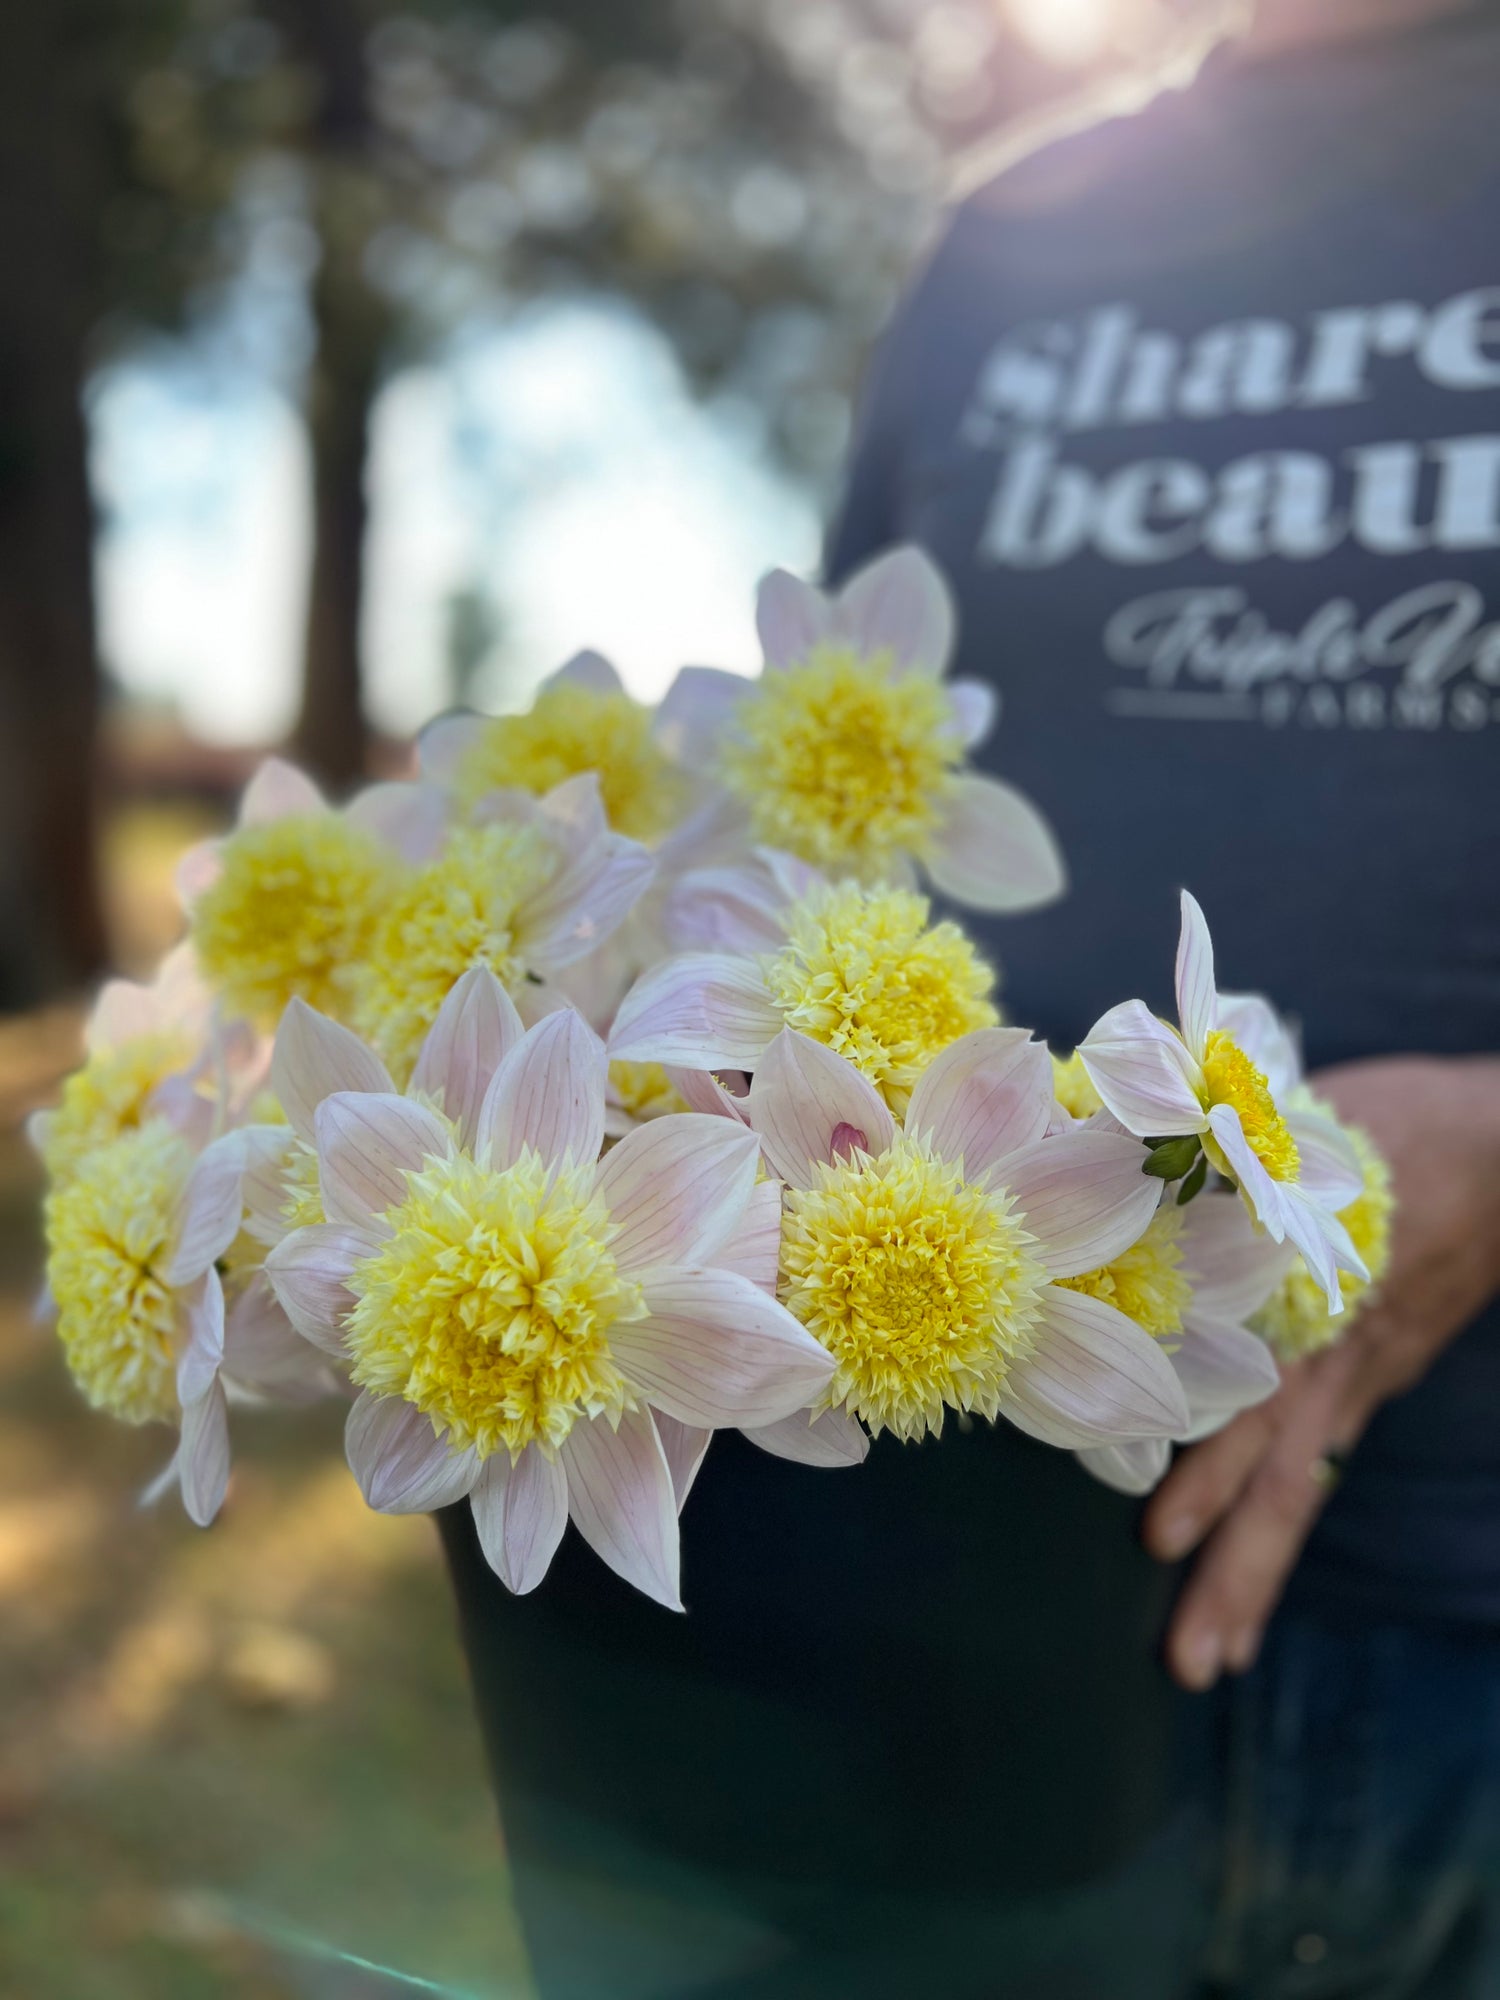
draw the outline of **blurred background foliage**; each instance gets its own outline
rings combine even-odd
[[[560,491],[595,488],[594,537],[551,581],[570,643],[619,643],[593,567],[612,538],[631,604],[694,582],[657,573],[627,518],[665,483],[672,513],[754,524],[717,552],[718,580],[746,621],[757,566],[815,561],[817,525],[837,477],[860,358],[956,181],[1152,73],[1223,8],[1214,0],[266,0],[40,0],[7,8],[0,29],[0,1099],[0,1994],[59,2000],[384,1993],[399,1988],[317,1946],[317,1939],[476,1994],[525,1990],[441,1573],[427,1524],[371,1518],[338,1463],[336,1411],[261,1418],[223,1522],[208,1536],[133,1503],[164,1455],[160,1436],[117,1431],[81,1408],[29,1310],[38,1268],[36,1174],[18,1127],[76,1057],[82,996],[108,963],[141,972],[177,933],[173,857],[218,818],[283,713],[295,753],[335,788],[400,763],[399,723],[463,697],[519,698],[557,659],[530,657],[525,589]],[[186,541],[186,567],[135,562],[157,463],[225,456],[224,401],[272,409],[289,471],[268,489],[285,604],[246,654],[238,625],[260,613],[264,553],[209,479],[188,487],[187,528],[218,540]],[[387,422],[442,376],[465,480],[441,479],[419,424]],[[504,330],[537,326],[552,362],[525,361],[484,423],[482,360]],[[715,442],[686,485],[655,442],[685,411]],[[419,620],[398,547],[449,534]],[[378,634],[387,654],[423,651],[394,706],[371,677]],[[640,693],[659,692],[678,657],[626,668]],[[614,425],[612,484],[579,439]],[[243,676],[276,673],[287,699],[246,701]]]

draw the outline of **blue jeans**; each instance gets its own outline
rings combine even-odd
[[[1199,1975],[1183,1992],[1213,2000],[1500,2000],[1500,1632],[1376,1623],[1288,1610],[1274,1623],[1257,1666],[1188,1724],[1217,1739],[1198,1768],[1206,1769],[1205,1936]]]

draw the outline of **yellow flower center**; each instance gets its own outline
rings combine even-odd
[[[149,1096],[160,1082],[189,1063],[193,1052],[190,1038],[180,1030],[141,1035],[111,1049],[93,1055],[65,1082],[60,1102],[49,1118],[42,1147],[44,1165],[55,1183],[65,1180],[83,1166],[97,1149],[141,1124]]]
[[[788,1308],[828,1349],[838,1365],[827,1397],[830,1406],[845,1405],[877,1434],[887,1428],[903,1439],[940,1433],[945,1407],[994,1417],[1011,1365],[1030,1351],[1043,1273],[1033,1253],[1036,1246],[1004,1191],[966,1182],[959,1166],[936,1158],[920,1143],[900,1135],[889,1150],[873,1159],[860,1151],[820,1169],[814,1187],[788,1193],[779,1294]]]
[[[1104,1107],[1080,1055],[1076,1051],[1065,1058],[1052,1054],[1053,1094],[1059,1105],[1075,1118],[1082,1119],[1092,1116]]]
[[[609,1064],[609,1079],[613,1094],[621,1109],[638,1124],[660,1117],[688,1111],[689,1106],[670,1079],[664,1066],[658,1063],[615,1060]]]
[[[1344,1127],[1357,1152],[1364,1177],[1363,1190],[1339,1215],[1370,1274],[1369,1282],[1341,1272],[1340,1288],[1346,1311],[1337,1317],[1329,1313],[1325,1294],[1300,1258],[1252,1322],[1282,1359],[1294,1359],[1315,1353],[1341,1337],[1358,1306],[1369,1302],[1389,1267],[1391,1226],[1395,1203],[1389,1168],[1365,1132],[1356,1127]]]
[[[380,908],[400,874],[400,864],[368,834],[332,812],[292,816],[239,830],[224,843],[221,874],[194,906],[190,925],[204,975],[222,994],[231,1011],[267,1028],[274,1024],[288,1000],[298,996],[322,1012],[342,1013],[349,966],[364,952]]]
[[[963,1034],[996,1023],[1000,1016],[990,1000],[995,975],[956,923],[942,922],[929,928],[927,899],[905,890],[869,890],[846,884],[815,889],[793,906],[787,916],[787,944],[763,962],[768,985],[788,1024],[843,1055],[880,1089],[894,1113],[903,1114],[917,1078],[934,1057]]]
[[[1268,1081],[1226,1032],[1217,1030],[1209,1032],[1202,1064],[1205,1087],[1205,1109],[1224,1103],[1237,1111],[1248,1144],[1272,1180],[1295,1180],[1300,1164],[1297,1144],[1274,1100]],[[1233,1171],[1215,1143],[1206,1138],[1204,1149],[1217,1169],[1233,1178]]]
[[[562,682],[542,692],[526,715],[492,718],[461,761],[455,780],[459,803],[468,810],[496,788],[516,788],[539,796],[574,775],[597,772],[602,800],[612,829],[641,841],[652,842],[676,824],[686,801],[686,782],[653,737],[651,712],[622,692],[604,692]]]
[[[471,967],[485,963],[508,990],[516,990],[525,978],[524,942],[518,929],[521,912],[552,875],[557,853],[542,832],[531,826],[498,824],[455,831],[438,857],[410,873],[377,920],[364,960],[350,974],[353,1025],[383,1058],[399,1085],[408,1080],[422,1041],[455,983]]]
[[[593,1162],[553,1170],[531,1153],[501,1173],[461,1156],[431,1161],[407,1176],[408,1198],[387,1216],[393,1234],[381,1248],[357,1265],[348,1283],[358,1300],[346,1324],[354,1382],[383,1395],[399,1395],[426,1413],[456,1449],[472,1445],[483,1457],[506,1447],[514,1457],[535,1441],[550,1455],[581,1416],[617,1418],[635,1399],[610,1354],[609,1326],[645,1316],[642,1288],[619,1272],[609,1246],[616,1230],[593,1184]]]
[[[721,753],[721,777],[748,809],[754,838],[836,873],[880,881],[904,856],[930,856],[962,752],[949,695],[941,682],[924,673],[901,673],[888,657],[861,658],[842,646],[817,647],[799,666],[765,672],[740,702],[735,735]]]
[[[177,1409],[174,1375],[179,1312],[177,1300],[160,1275],[171,1251],[177,1207],[192,1165],[192,1150],[165,1122],[153,1120],[102,1145],[46,1202],[47,1281],[58,1310],[57,1328],[68,1367],[90,1403],[129,1423],[170,1418]]]
[[[1178,1241],[1184,1217],[1177,1207],[1159,1208],[1141,1239],[1109,1265],[1056,1283],[1105,1301],[1137,1323],[1155,1339],[1173,1344],[1183,1331],[1183,1316],[1191,1304],[1192,1286],[1181,1270],[1182,1254]]]

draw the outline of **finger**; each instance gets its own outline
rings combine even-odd
[[[1147,1508],[1142,1535],[1149,1551],[1162,1561],[1176,1561],[1195,1547],[1232,1506],[1269,1447],[1279,1425],[1288,1391],[1286,1387],[1269,1401],[1241,1413],[1215,1435],[1181,1452]]]
[[[1223,1669],[1240,1670],[1254,1658],[1266,1623],[1328,1492],[1318,1473],[1335,1416],[1336,1384],[1327,1377],[1311,1381],[1299,1396],[1288,1401],[1284,1423],[1194,1569],[1175,1612],[1166,1645],[1172,1671],[1186,1687],[1200,1689],[1211,1685]]]

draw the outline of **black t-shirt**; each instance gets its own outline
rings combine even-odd
[[[1301,1022],[1310,1064],[1402,1051],[1474,1052],[1500,1047],[1500,130],[1500,30],[1478,11],[1439,27],[1256,64],[1221,60],[1192,87],[1028,161],[962,207],[889,331],[875,365],[829,569],[838,576],[893,540],[924,544],[951,578],[961,610],[958,672],[991,680],[1004,694],[1001,724],[982,756],[1038,799],[1058,830],[1074,882],[1055,909],[990,927],[1012,1016],[1067,1045],[1110,1003],[1137,994],[1166,1009],[1181,883],[1205,904],[1225,985],[1263,988]],[[1423,1384],[1377,1416],[1304,1561],[1299,1584],[1400,1614],[1500,1618],[1500,1311],[1492,1311],[1445,1352]]]

